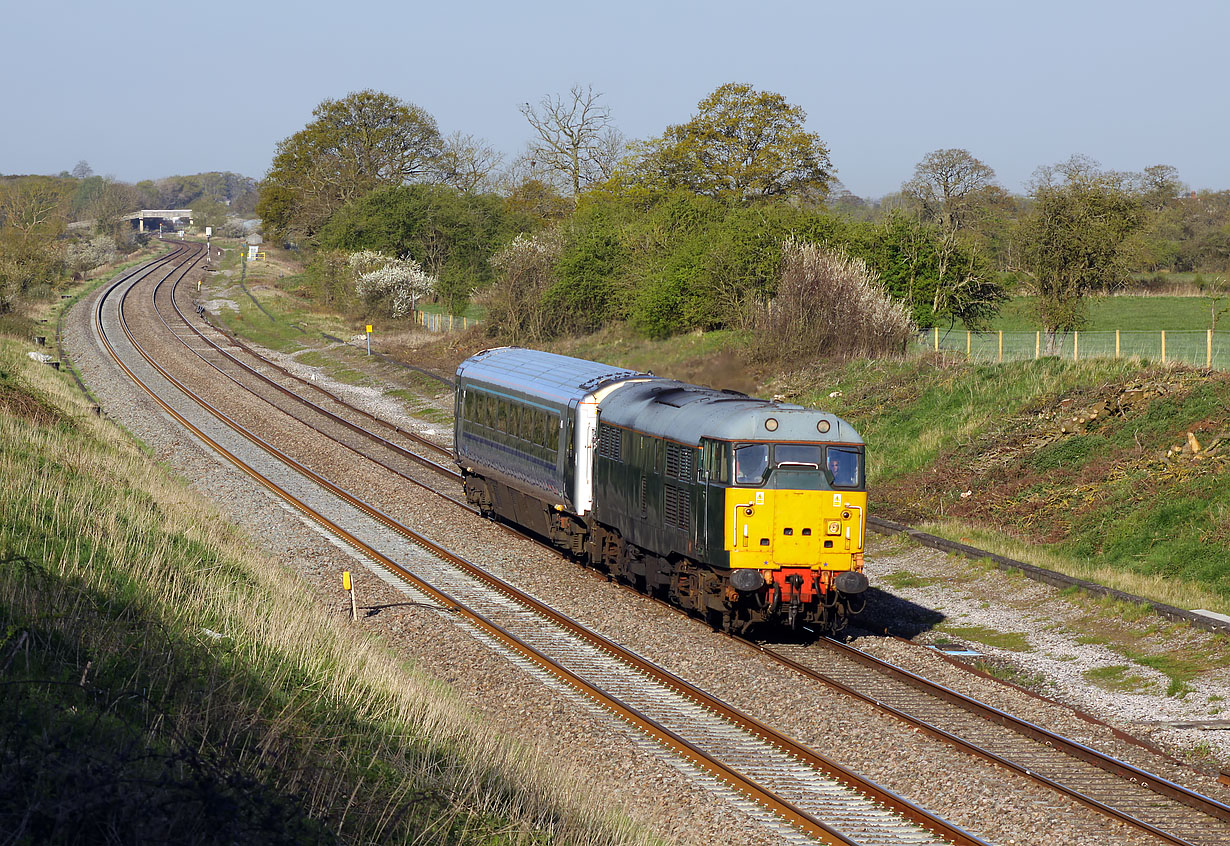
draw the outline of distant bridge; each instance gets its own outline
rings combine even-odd
[[[125,220],[136,221],[138,231],[145,232],[145,220],[170,223],[174,227],[180,220],[187,220],[190,225],[192,221],[192,209],[144,209],[122,217]]]

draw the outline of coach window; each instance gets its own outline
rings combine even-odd
[[[736,447],[734,451],[735,457],[735,469],[736,483],[742,485],[760,485],[764,480],[769,461],[769,449],[767,444],[750,444]]]

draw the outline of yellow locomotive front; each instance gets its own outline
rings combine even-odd
[[[710,512],[711,525],[722,525],[722,543],[709,543],[710,561],[730,569],[726,601],[733,615],[746,621],[777,619],[790,626],[809,622],[829,631],[842,628],[850,614],[859,611],[868,582],[862,572],[866,524],[864,445],[855,432],[836,418],[811,411],[788,416],[780,413],[764,419],[764,435],[780,432],[781,437],[710,445],[707,449],[714,456],[709,479],[723,486],[722,496],[709,499],[722,502],[721,515]],[[802,425],[805,421],[812,425],[809,433]],[[729,475],[721,471],[721,464],[729,467]]]

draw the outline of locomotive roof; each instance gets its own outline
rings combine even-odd
[[[631,378],[654,378],[635,370],[623,369],[599,363],[541,351],[515,347],[501,347],[482,351],[461,363],[457,371],[458,381],[471,380],[563,404],[573,399],[579,399],[592,393],[603,385]]]
[[[694,445],[699,444],[700,437],[736,441],[786,441],[863,443],[862,439],[851,425],[833,414],[801,406],[753,398],[737,392],[716,390],[665,379],[638,382],[619,387],[600,402],[600,414],[603,422]],[[822,434],[816,428],[820,420],[829,420],[830,430]],[[770,432],[764,424],[773,417],[778,423],[776,430]]]

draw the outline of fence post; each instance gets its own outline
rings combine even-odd
[[[1120,358],[1120,330],[1116,328],[1115,333],[1116,338],[1115,351],[1115,357],[1116,359]]]
[[[1079,331],[1074,330],[1073,334],[1074,346],[1074,361],[1079,360]]]
[[[1212,340],[1213,330],[1209,328],[1206,332],[1206,369],[1211,369],[1212,365]]]
[[[1166,362],[1166,343],[1165,330],[1161,330],[1161,360],[1164,365]]]
[[[938,326],[933,327],[934,335],[934,348],[935,352],[939,352],[939,333]]]
[[[1040,338],[1041,334],[1040,330],[1036,332],[1035,349],[1035,358],[1036,360],[1040,358]]]
[[[966,351],[967,355],[967,360],[969,360],[971,352],[971,332],[967,329],[967,347]]]
[[[999,330],[998,335],[998,360],[1001,364],[1003,360],[1003,330]]]

